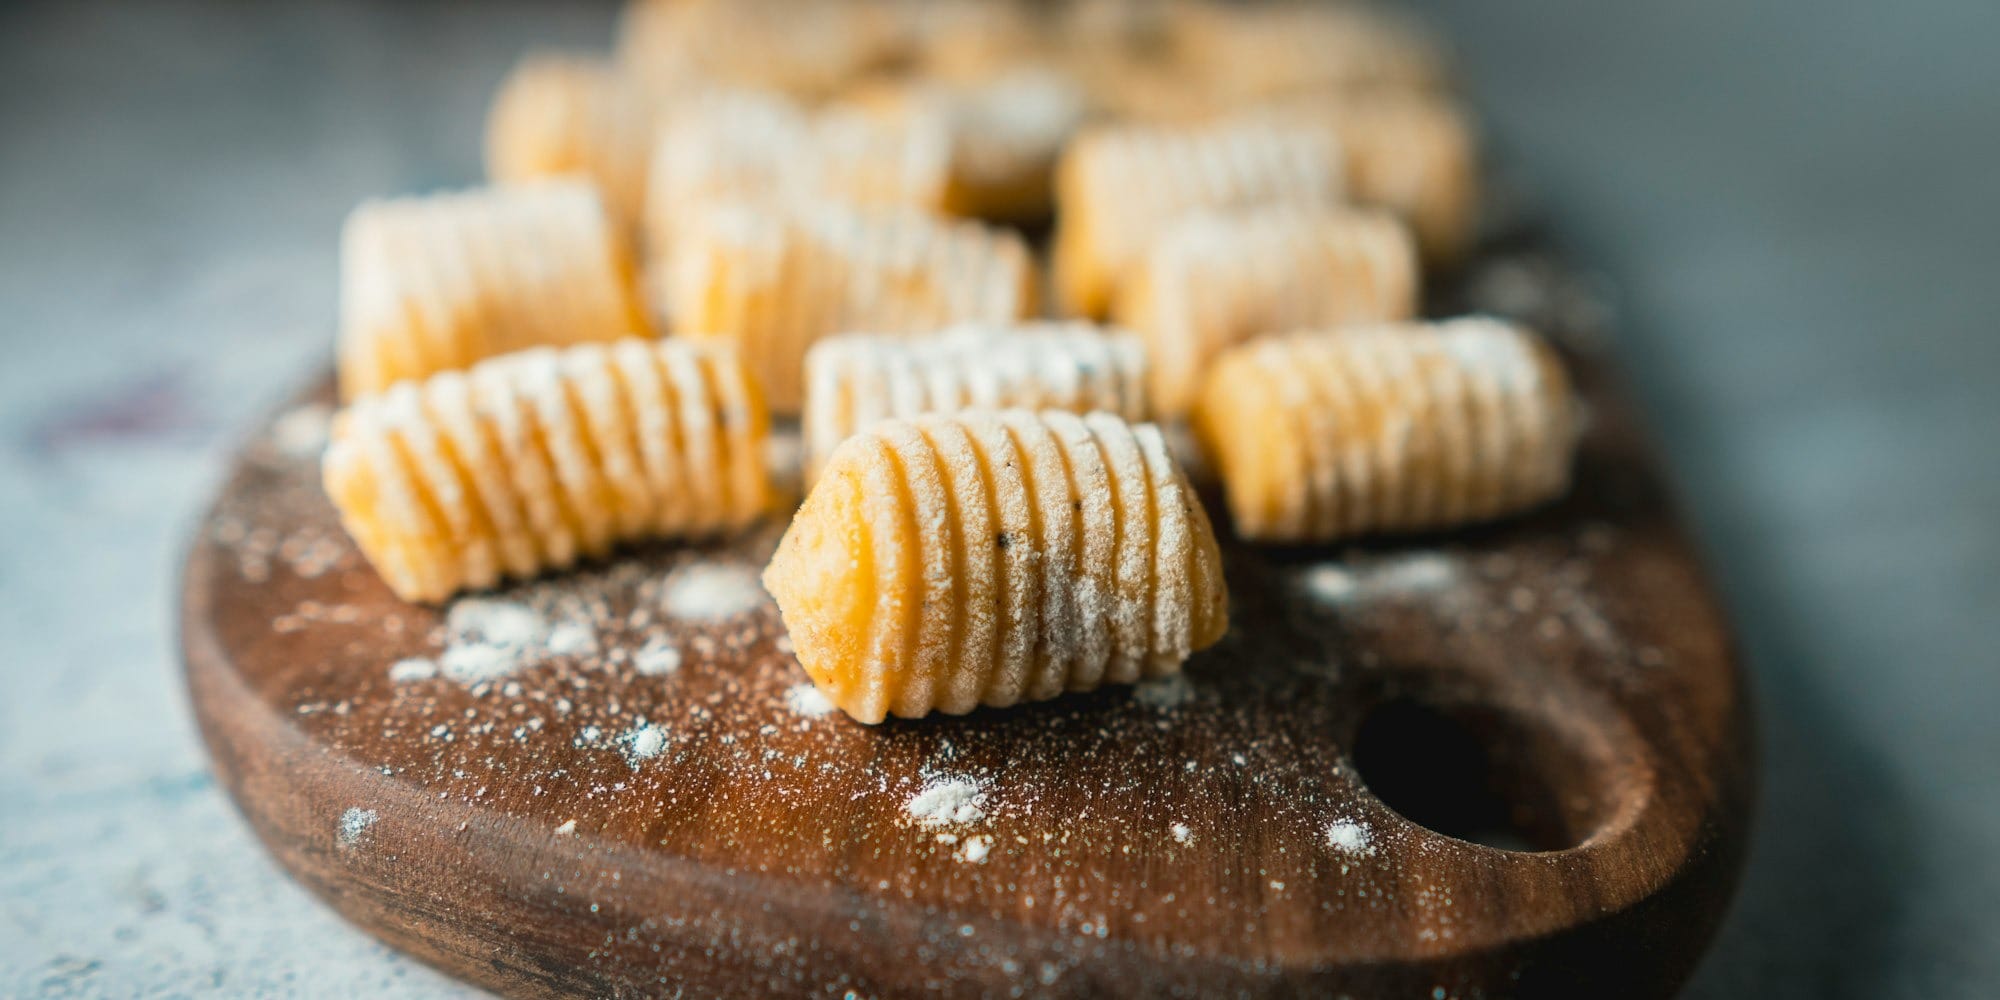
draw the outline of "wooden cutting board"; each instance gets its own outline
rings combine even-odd
[[[1683,981],[1722,914],[1740,863],[1752,790],[1746,696],[1717,607],[1628,408],[1596,354],[1569,346],[1592,415],[1573,496],[1533,516],[1450,535],[1315,549],[1258,549],[1224,539],[1234,621],[1228,639],[1189,662],[1184,679],[970,716],[860,726],[813,698],[756,577],[782,526],[702,545],[659,545],[441,612],[394,599],[346,540],[317,485],[316,448],[332,393],[325,385],[300,397],[251,442],[191,547],[181,628],[192,701],[220,777],[269,849],[301,881],[370,933],[459,976],[512,995],[1264,995],[1450,997],[1669,995]]]

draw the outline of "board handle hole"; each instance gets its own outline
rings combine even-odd
[[[1587,752],[1573,737],[1540,720],[1503,707],[1473,703],[1442,706],[1402,696],[1377,705],[1363,720],[1352,743],[1352,763],[1372,794],[1405,818],[1444,836],[1509,851],[1542,852],[1580,846],[1609,821],[1616,809],[1611,774],[1600,755]]]

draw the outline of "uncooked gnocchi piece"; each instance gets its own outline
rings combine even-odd
[[[566,179],[364,203],[349,215],[342,235],[339,361],[341,395],[349,400],[385,389],[398,382],[463,368],[485,358],[539,346],[610,340],[649,333],[631,266],[592,186]]]
[[[1100,319],[1109,313],[1118,285],[1164,227],[1185,215],[1200,211],[1271,206],[1300,210],[1338,203],[1343,192],[1339,147],[1323,130],[1263,122],[1225,123],[1194,127],[1116,126],[1086,131],[1066,148],[1058,169],[1057,192],[1060,211],[1054,249],[1056,289],[1064,307],[1080,315]]]
[[[660,94],[681,92],[692,86],[721,85],[771,90],[802,100],[823,100],[863,76],[888,69],[907,58],[914,34],[889,3],[848,0],[636,0],[628,5],[617,32],[619,62]]]
[[[805,351],[821,337],[844,332],[927,333],[958,323],[1006,324],[1027,315],[1032,307],[1032,274],[1027,250],[1017,234],[905,211],[860,211],[833,204],[723,205],[700,214],[668,260],[667,307],[677,334],[733,342],[751,362],[776,414],[797,414],[802,401],[802,371]]]
[[[1180,415],[1191,405],[1203,371],[1222,349],[1253,337],[1366,322],[1405,320],[1415,315],[1419,285],[1417,251],[1404,225],[1386,213],[1348,209],[1309,211],[1266,209],[1187,216],[1164,231],[1121,289],[1114,317],[1144,337],[1151,364],[1153,406],[1160,415]]]
[[[530,55],[517,64],[496,95],[486,123],[485,158],[488,177],[498,183],[515,183],[554,176],[579,175],[595,183],[622,235],[631,240],[637,235],[657,125],[656,103],[637,83],[605,62],[590,57],[542,53]]]
[[[939,109],[925,107],[893,118],[843,109],[810,112],[780,97],[737,91],[713,91],[678,100],[668,108],[651,164],[646,219],[648,250],[656,256],[671,256],[678,234],[697,226],[701,212],[724,202],[829,201],[864,207],[907,207],[929,211],[943,210],[950,180],[951,142],[949,125]]]
[[[1335,93],[1297,95],[1266,106],[1261,113],[1270,120],[1323,129],[1332,136],[1343,151],[1349,192],[1356,202],[1392,210],[1412,226],[1426,262],[1447,267],[1465,258],[1474,240],[1480,199],[1479,154],[1475,129],[1461,106],[1435,95],[1389,92],[1356,95]]]
[[[1414,22],[1373,5],[1322,3],[1193,3],[1171,5],[1173,48],[1183,76],[1223,101],[1240,102],[1305,91],[1378,92],[1434,92],[1449,86],[1447,61],[1437,42]]]
[[[1193,418],[1198,435],[1220,474],[1237,532],[1247,538],[1271,541],[1322,541],[1377,532],[1405,532],[1443,528],[1520,511],[1566,493],[1579,428],[1568,376],[1553,351],[1532,332],[1498,320],[1474,317],[1429,324],[1393,324],[1254,341],[1224,353],[1203,387]]]
[[[948,214],[1008,222],[1031,222],[1046,219],[1053,207],[1053,178],[1056,161],[1067,139],[1080,126],[1088,110],[1085,93],[1065,75],[1046,69],[1023,68],[973,80],[898,80],[860,89],[845,104],[874,119],[908,131],[936,121],[946,128],[950,149],[948,176],[941,200],[941,209]]]
[[[348,531],[391,589],[405,600],[440,601],[461,590],[490,587],[504,578],[524,578],[602,554],[615,544],[649,537],[706,534],[744,526],[769,507],[763,449],[768,420],[757,389],[740,360],[724,347],[633,339],[561,349],[541,348],[480,362],[466,372],[447,372],[358,401],[338,415],[323,463],[324,486]]]
[[[847,335],[821,340],[806,356],[806,398],[801,427],[807,453],[807,483],[843,440],[881,419],[969,409],[1060,410],[1077,413],[1103,410],[1134,422],[1146,419],[1145,356],[1138,339],[1126,333],[1104,333],[1085,323],[1034,323],[1016,327],[958,327],[934,337]]]
[[[801,508],[764,574],[806,673],[829,699],[860,722],[1002,706],[1175,673],[1191,654],[1216,642],[1227,628],[1227,597],[1216,540],[1206,515],[1153,425],[1133,426],[1110,414],[974,410],[881,422],[841,444]]]

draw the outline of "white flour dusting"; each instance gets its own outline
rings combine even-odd
[[[1372,855],[1375,851],[1370,830],[1365,824],[1349,819],[1343,818],[1330,823],[1326,828],[1326,840],[1330,847],[1348,854],[1364,856]]]
[[[495,680],[510,675],[525,665],[531,652],[549,636],[548,622],[532,608],[513,602],[477,597],[462,599],[454,603],[445,619],[450,642],[439,658],[443,674],[454,681],[469,685]]]
[[[559,836],[565,836],[574,835],[576,828],[576,819],[569,819],[555,829],[554,833]]]
[[[439,659],[444,676],[461,684],[471,685],[508,676],[521,666],[520,651],[514,647],[476,643],[448,646]]]
[[[688,567],[674,574],[667,583],[663,602],[665,611],[679,618],[704,621],[722,621],[754,610],[766,600],[766,594],[754,570],[748,566],[707,564]]]
[[[588,623],[577,621],[566,621],[558,624],[550,631],[547,642],[548,652],[559,656],[586,657],[595,655],[599,649],[595,631]]]
[[[642,676],[658,676],[673,673],[679,669],[682,659],[681,651],[668,639],[662,636],[656,636],[649,639],[633,656],[634,669]]]
[[[1170,832],[1175,842],[1181,844],[1191,843],[1192,837],[1192,831],[1186,824],[1177,822],[1170,826]]]
[[[396,683],[406,683],[434,678],[440,670],[436,661],[423,657],[410,657],[398,661],[391,665],[388,671],[389,680]]]
[[[908,814],[924,827],[976,824],[987,818],[984,809],[986,794],[981,784],[974,779],[965,777],[934,779],[907,802],[905,808]]]
[[[316,458],[327,444],[333,415],[332,409],[325,404],[309,403],[292,409],[283,414],[273,423],[270,433],[272,443],[280,453],[293,458]]]
[[[1194,691],[1184,675],[1176,674],[1141,682],[1134,687],[1134,699],[1144,706],[1163,711],[1176,708],[1186,703],[1193,697]]]
[[[1351,567],[1336,563],[1320,564],[1305,571],[1300,578],[1300,584],[1310,596],[1325,604],[1344,604],[1382,598],[1429,594],[1449,589],[1460,582],[1460,568],[1456,561],[1441,553],[1425,552],[1386,559],[1374,564]]]
[[[338,840],[342,846],[351,847],[356,845],[368,829],[380,818],[376,810],[350,807],[341,814],[338,826]]]
[[[835,710],[836,706],[814,685],[808,682],[793,686],[785,692],[785,700],[788,708],[796,714],[811,718],[823,717]]]
[[[973,863],[983,863],[989,855],[992,844],[991,838],[983,835],[977,835],[967,839],[961,851],[962,860]]]
[[[665,729],[657,725],[642,722],[621,736],[619,742],[627,759],[635,765],[641,761],[648,760],[657,756],[665,749],[667,738]]]

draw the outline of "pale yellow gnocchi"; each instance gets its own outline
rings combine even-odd
[[[618,543],[659,536],[703,535],[744,526],[771,506],[763,457],[767,418],[758,390],[741,361],[727,348],[682,342],[629,339],[559,350],[542,348],[482,361],[465,372],[446,372],[357,401],[338,415],[323,461],[323,483],[347,530],[389,587],[405,600],[440,601],[458,592],[571,566],[579,558],[601,555]]]
[[[1496,319],[1466,318],[1431,324],[1393,324],[1254,341],[1225,352],[1205,381],[1192,419],[1209,459],[1218,467],[1235,529],[1242,537],[1275,542],[1323,541],[1366,534],[1445,528],[1525,510],[1567,492],[1580,423],[1571,385],[1557,355],[1536,334]]]
[[[807,674],[829,699],[860,722],[1004,706],[1176,673],[1191,654],[1216,642],[1227,629],[1228,607],[1218,547],[1205,512],[1153,425],[1134,426],[1110,414],[977,410],[882,421],[838,447],[763,574]]]

